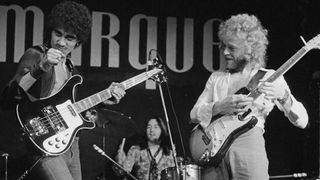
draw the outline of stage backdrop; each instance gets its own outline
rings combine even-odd
[[[223,62],[219,62],[217,30],[220,22],[236,13],[247,13],[257,15],[269,31],[268,68],[278,68],[297,51],[304,45],[300,38],[302,35],[306,41],[319,34],[319,17],[317,2],[309,0],[261,1],[254,0],[244,1],[206,0],[202,1],[184,0],[169,1],[163,0],[144,1],[140,0],[128,0],[106,1],[90,0],[92,1],[79,1],[90,7],[93,23],[92,32],[88,42],[74,52],[72,58],[85,79],[80,95],[86,96],[108,87],[111,82],[120,82],[146,71],[147,60],[157,58],[163,61],[166,72],[167,82],[160,85],[164,101],[162,101],[159,85],[151,80],[147,81],[128,89],[125,98],[117,105],[108,108],[130,117],[135,124],[137,132],[141,132],[146,116],[157,115],[165,117],[164,109],[167,111],[174,142],[177,147],[178,156],[189,157],[188,141],[190,130],[195,126],[189,123],[189,113],[193,105],[204,88],[205,83],[211,72],[223,69]],[[288,174],[298,172],[318,173],[318,128],[319,122],[317,101],[318,93],[316,82],[312,77],[313,73],[319,70],[319,50],[312,50],[285,75],[294,95],[304,103],[310,115],[310,127],[304,131],[294,127],[286,120],[280,111],[274,110],[267,119],[265,136],[268,155],[270,162],[270,175]],[[54,0],[41,2],[33,0],[24,1],[12,0],[1,0],[0,5],[0,86],[1,90],[13,75],[20,57],[28,47],[42,42],[43,38],[44,19],[53,5],[60,1]],[[90,131],[86,131],[81,134],[82,163],[84,174],[84,180],[105,177],[115,177],[110,168],[111,163],[92,149],[92,144],[105,145],[105,150],[113,159],[121,139],[118,134],[110,134],[105,137],[102,128]],[[9,153],[9,177],[16,177],[26,168],[21,165],[26,152],[25,143],[16,129],[18,125],[13,112],[0,112],[1,125],[0,138],[0,150]],[[134,134],[127,142],[126,149],[135,142]],[[1,162],[0,178],[2,177],[4,166]],[[183,143],[180,141],[178,127],[180,127]],[[106,174],[102,173],[104,168],[108,170]]]

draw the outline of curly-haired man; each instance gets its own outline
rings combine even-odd
[[[29,99],[34,100],[51,96],[59,92],[65,83],[73,74],[78,73],[75,68],[70,58],[72,51],[84,43],[90,34],[92,21],[90,13],[87,7],[74,1],[64,1],[54,6],[51,11],[46,22],[45,39],[44,44],[32,47],[27,50],[20,59],[17,71],[15,75],[5,88],[0,97],[0,106],[4,109],[13,108],[25,98],[23,91],[27,94]],[[64,154],[57,156],[40,156],[36,153],[29,158],[34,162],[38,162],[31,172],[31,179],[52,180],[81,180],[81,170],[79,154],[79,148],[78,143],[79,137],[76,136],[71,146]],[[112,89],[111,95],[113,96],[112,100],[106,100],[103,104],[114,104],[119,103],[120,99],[125,95],[125,92],[119,83],[111,83]]]
[[[220,25],[218,34],[220,41],[220,57],[224,60],[226,67],[225,71],[217,72],[213,72],[209,78],[202,93],[190,113],[190,117],[193,123],[198,123],[205,128],[210,124],[213,117],[227,116],[232,117],[234,121],[239,121],[237,114],[241,114],[251,109],[251,113],[248,117],[254,116],[257,122],[253,128],[241,134],[233,142],[221,161],[216,165],[207,168],[203,170],[203,178],[215,180],[239,179],[244,180],[265,180],[269,179],[268,170],[268,161],[265,148],[265,143],[263,135],[264,131],[264,125],[266,118],[275,105],[282,111],[292,124],[300,128],[306,128],[308,121],[308,115],[303,105],[294,98],[283,76],[281,76],[273,82],[265,82],[266,78],[273,74],[274,70],[264,68],[266,59],[265,56],[268,43],[267,36],[267,31],[261,24],[255,15],[242,14],[231,16],[231,17]],[[243,87],[255,87],[255,83],[259,83],[258,90],[261,94],[258,98],[254,99],[250,96],[235,93]],[[258,81],[250,81],[257,78],[259,74],[262,78]],[[224,129],[224,121],[222,120],[220,126]]]

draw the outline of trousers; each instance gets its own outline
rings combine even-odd
[[[263,135],[263,130],[259,127],[254,127],[254,128],[245,133],[241,135],[233,142],[219,166],[215,168],[211,167],[203,170],[202,173],[203,180],[269,180],[268,169],[269,162],[267,158],[265,146],[265,141]]]
[[[76,137],[68,151],[67,151],[61,155],[57,156],[51,156],[45,157],[39,161],[35,167],[32,171],[33,177],[34,175],[33,179],[42,180],[80,180],[82,179],[81,174],[81,168],[79,152],[79,146],[78,142],[80,138]]]

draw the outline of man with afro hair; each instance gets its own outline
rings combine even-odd
[[[0,107],[3,109],[12,109],[26,98],[23,94],[27,94],[29,99],[34,100],[51,96],[59,92],[68,79],[73,75],[78,73],[73,64],[70,58],[73,50],[86,42],[91,30],[92,20],[91,15],[87,7],[74,1],[64,1],[54,6],[47,18],[45,32],[44,43],[30,48],[24,53],[20,59],[18,67],[15,75],[2,92],[0,99]],[[30,146],[31,153],[30,158],[31,163],[37,162],[31,172],[29,177],[32,179],[47,180],[81,180],[81,168],[79,154],[79,144],[78,146],[79,137],[76,136],[69,149],[59,156],[51,156],[47,154],[43,156],[37,152],[33,146]],[[108,105],[117,104],[126,93],[119,83],[112,83],[110,86],[112,98],[102,103]]]

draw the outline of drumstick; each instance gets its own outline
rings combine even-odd
[[[123,138],[122,141],[120,148],[122,150],[123,150],[126,139],[127,138]]]

